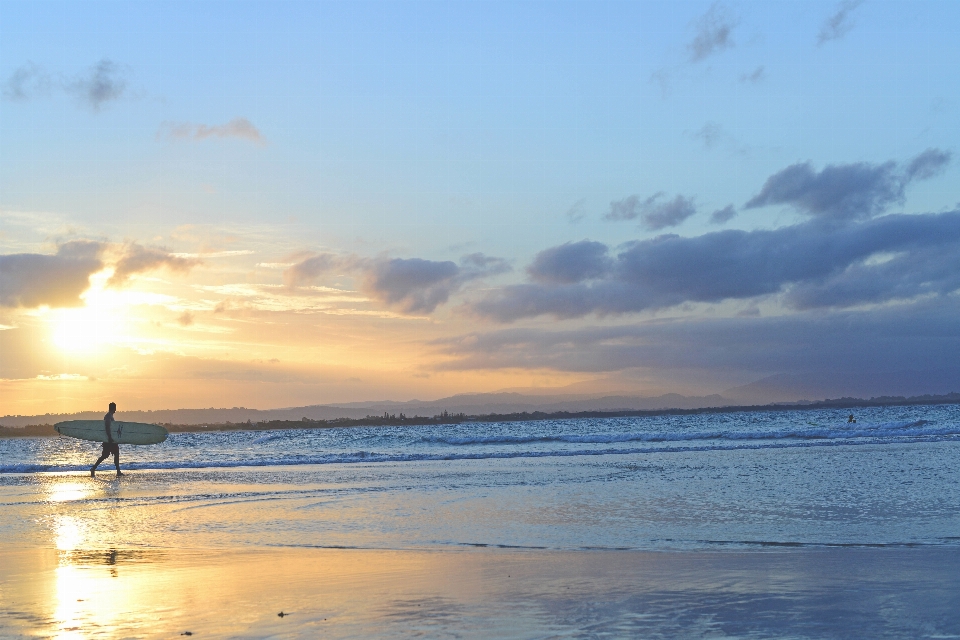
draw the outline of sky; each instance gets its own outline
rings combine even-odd
[[[0,2],[0,414],[30,414],[99,408],[114,399],[122,409],[241,406],[264,408],[369,400],[432,399],[458,393],[499,391],[706,395],[770,378],[821,381],[829,395],[960,392],[960,41],[960,3],[848,1],[837,2]]]

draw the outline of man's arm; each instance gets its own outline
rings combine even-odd
[[[105,429],[107,437],[107,441],[112,443],[113,441],[111,431],[111,425],[114,420],[112,416],[108,416],[110,417],[105,417],[104,421]]]

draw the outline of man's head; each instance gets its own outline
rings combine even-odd
[[[109,405],[109,412],[114,413],[116,410],[116,404],[113,402],[112,401]]]

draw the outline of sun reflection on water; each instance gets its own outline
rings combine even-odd
[[[84,543],[86,536],[85,528],[83,522],[78,518],[70,516],[58,516],[55,521],[53,528],[54,529],[55,543],[57,549],[62,552],[68,552],[77,549]]]
[[[84,618],[86,617],[87,603],[90,597],[91,587],[83,569],[68,564],[59,566],[56,570],[56,583],[57,605],[55,617],[59,627],[54,637],[62,640],[85,638],[83,631]]]
[[[47,501],[54,502],[66,502],[78,500],[88,497],[92,493],[86,485],[75,482],[65,482],[54,484],[50,489]]]
[[[169,590],[169,572],[166,567],[166,555],[164,551],[129,549],[90,549],[73,543],[83,539],[83,533],[72,527],[72,523],[65,523],[59,530],[64,532],[63,545],[59,554],[59,563],[55,570],[54,638],[68,640],[97,637],[132,637],[153,636],[164,625],[156,626],[162,618],[154,605],[163,600]],[[178,608],[169,605],[160,609],[168,614]]]
[[[70,564],[69,553],[80,548],[85,539],[84,524],[77,518],[69,516],[58,516],[54,524],[55,544],[60,553],[60,565],[56,570],[56,583],[57,605],[55,616],[59,628],[55,637],[63,640],[87,637],[82,633],[83,613],[86,607],[84,594],[89,590],[85,584],[79,568]],[[57,494],[55,489],[50,495]]]

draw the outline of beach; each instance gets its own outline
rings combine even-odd
[[[121,479],[106,465],[92,478],[83,470],[96,454],[94,444],[63,438],[0,440],[5,462],[0,475],[0,592],[2,637],[249,637],[500,637],[907,638],[960,637],[960,437],[956,407],[875,408],[849,428],[835,414],[730,415],[375,429],[174,434],[161,446],[123,448]]]

